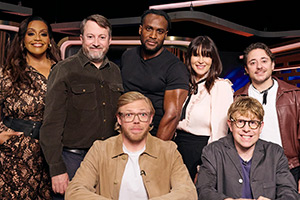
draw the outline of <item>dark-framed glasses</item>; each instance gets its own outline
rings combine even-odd
[[[147,112],[133,113],[123,113],[119,112],[119,114],[123,119],[126,122],[133,122],[136,116],[137,116],[140,122],[148,122],[150,118],[151,114]]]
[[[246,124],[247,123],[250,128],[254,130],[261,126],[262,122],[263,121],[253,120],[249,120],[235,119],[231,118],[230,121],[234,123],[238,128],[243,128]]]

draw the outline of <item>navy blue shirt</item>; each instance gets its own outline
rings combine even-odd
[[[240,158],[241,166],[242,167],[243,181],[242,194],[241,198],[252,199],[253,199],[252,190],[251,192],[250,178],[250,171],[251,167],[252,159],[251,160],[247,162]]]

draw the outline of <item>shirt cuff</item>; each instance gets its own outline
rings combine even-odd
[[[67,171],[66,167],[64,162],[59,162],[61,163],[51,164],[49,165],[50,171],[50,175],[51,177],[62,174],[66,173]]]

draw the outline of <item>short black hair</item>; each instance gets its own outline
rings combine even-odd
[[[141,24],[142,26],[144,22],[144,18],[149,14],[153,14],[162,16],[167,20],[168,24],[167,30],[169,31],[171,28],[171,20],[168,14],[165,12],[161,10],[149,9],[150,10],[146,10],[141,17]]]

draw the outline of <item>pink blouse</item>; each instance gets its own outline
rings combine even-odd
[[[215,81],[214,85],[209,94],[204,86],[205,82],[198,84],[198,92],[196,95],[192,95],[189,103],[186,109],[186,118],[179,122],[177,129],[185,131],[191,133],[195,135],[204,136],[209,136],[209,143],[218,139],[226,135],[228,130],[227,121],[227,112],[230,106],[233,101],[233,90],[231,86],[233,84],[227,79],[223,79],[219,78]]]

